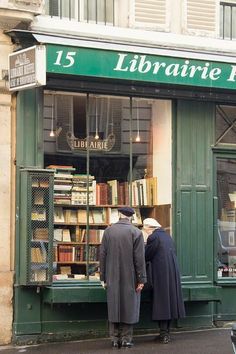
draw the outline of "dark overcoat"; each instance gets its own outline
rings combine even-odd
[[[152,320],[168,320],[181,318],[185,316],[185,311],[182,293],[180,275],[175,249],[174,243],[170,235],[169,235],[161,228],[154,231],[147,239],[147,243],[145,247],[145,255],[146,261],[151,261],[152,267],[153,289]]]
[[[146,278],[144,244],[143,236],[140,230],[131,224],[129,220],[125,218],[123,219],[105,229],[100,249],[100,279],[106,283],[107,289],[108,320],[111,322],[121,322],[129,324],[133,324],[139,322],[140,298],[140,292],[136,292],[136,287],[138,283],[146,283]]]

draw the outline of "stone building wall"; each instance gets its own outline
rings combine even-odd
[[[0,51],[1,55],[0,60],[0,312],[1,316],[0,327],[0,344],[6,344],[11,341],[12,333],[13,304],[12,300],[13,296],[13,283],[14,267],[13,250],[14,246],[13,237],[14,230],[11,226],[15,224],[11,222],[12,215],[11,213],[15,199],[11,197],[14,189],[13,168],[13,154],[14,138],[12,135],[12,124],[11,103],[12,105],[11,95],[8,90],[7,84],[8,55],[12,50],[12,46],[10,38],[3,33],[3,30],[0,30]]]

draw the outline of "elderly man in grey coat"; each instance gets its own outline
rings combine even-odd
[[[104,283],[107,290],[107,302],[108,312],[109,330],[112,343],[112,347],[117,348],[124,347],[129,348],[133,346],[133,325],[139,321],[140,301],[140,294],[146,280],[145,260],[144,249],[144,242],[142,232],[131,223],[132,215],[135,213],[133,209],[129,207],[118,208],[119,214],[119,221],[105,229],[100,249],[100,278]]]

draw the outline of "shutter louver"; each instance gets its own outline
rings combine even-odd
[[[187,0],[187,11],[186,9],[187,15],[187,30],[190,31],[195,30],[193,31],[212,32],[210,33],[215,32],[216,28],[216,1],[214,0]]]
[[[165,29],[165,28],[167,24],[167,20],[166,13],[167,13],[166,6],[166,0],[135,0],[134,17],[135,21],[135,25],[140,27],[159,28]]]

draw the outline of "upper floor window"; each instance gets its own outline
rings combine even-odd
[[[230,39],[228,40],[236,39],[236,2],[221,2],[220,5],[220,37],[223,39]]]
[[[45,13],[48,15],[63,18],[73,19],[82,22],[110,25],[115,25],[114,20],[114,14],[115,0],[45,0]]]

